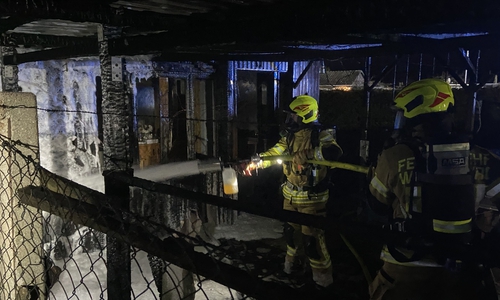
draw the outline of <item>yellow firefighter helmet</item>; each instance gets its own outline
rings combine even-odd
[[[396,107],[403,110],[404,117],[409,119],[424,114],[442,112],[446,112],[450,106],[454,106],[454,98],[453,93],[449,84],[442,80],[436,79],[423,79],[409,85],[399,92],[395,98],[394,103]]]
[[[289,107],[291,111],[302,118],[302,123],[310,123],[316,121],[318,118],[318,105],[317,101],[313,97],[306,95],[299,95],[290,103]]]

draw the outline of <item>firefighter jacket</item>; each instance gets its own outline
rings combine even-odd
[[[416,150],[405,144],[399,144],[381,152],[377,165],[373,171],[369,187],[370,191],[376,199],[392,208],[394,219],[410,219],[413,213],[422,213],[422,186],[414,180],[414,174],[417,163],[415,156]],[[432,218],[432,225],[435,232],[457,237],[471,231],[471,217],[464,217],[473,207],[473,193],[468,194],[468,189],[459,189],[463,185],[459,185],[453,190],[453,186],[447,186],[449,193],[459,193],[446,199],[438,191],[434,190],[436,196],[426,201],[446,201],[451,199],[458,206],[446,211],[448,218]],[[500,196],[494,192],[500,187],[490,176],[497,177],[500,169],[500,161],[491,159],[491,154],[487,150],[475,147],[470,153],[469,162],[474,175],[476,184],[482,181],[488,184],[486,188],[486,194],[493,198]],[[382,259],[389,262],[397,263],[389,252],[382,253]],[[403,264],[418,265],[429,265],[429,261],[417,261]],[[488,168],[493,167],[495,161],[498,165],[494,170]],[[458,212],[458,215],[451,215],[452,211]],[[431,208],[428,202],[427,208]]]
[[[414,152],[407,144],[398,144],[390,148],[384,150],[379,156],[376,167],[371,173],[372,178],[369,185],[369,189],[372,194],[378,201],[391,207],[393,212],[393,219],[408,219],[410,210],[410,196],[413,192],[413,206],[412,211],[421,212],[421,203],[420,190],[418,186],[412,186],[412,176],[416,166],[416,160]],[[388,262],[401,265],[414,266],[439,267],[440,265],[431,257],[426,257],[418,261],[406,262],[398,262],[389,252],[387,246],[384,246],[381,255],[382,260]],[[402,248],[396,249],[408,258],[412,255],[412,251]]]
[[[342,154],[342,150],[335,140],[332,134],[325,130],[321,130],[317,134],[313,134],[314,128],[305,128],[294,133],[290,133],[286,136],[282,137],[274,146],[265,152],[259,154],[262,156],[294,155],[300,153],[305,156],[309,160],[336,160]],[[287,181],[297,188],[311,188],[318,185],[327,175],[328,167],[320,165],[313,166],[307,163],[300,166],[291,162],[285,162],[283,165],[283,171]],[[263,167],[268,167],[273,163],[269,161],[263,161]],[[317,136],[318,141],[313,141],[315,135]]]
[[[372,177],[369,188],[371,193],[379,201],[391,207],[393,212],[393,218],[398,219],[407,219],[408,217],[410,199],[411,179],[415,166],[415,156],[413,150],[405,144],[399,144],[383,151],[379,156],[376,168],[372,173]],[[419,205],[418,188],[414,188],[414,204],[416,211],[420,211]]]

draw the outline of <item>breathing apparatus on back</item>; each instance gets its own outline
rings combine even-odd
[[[474,193],[473,178],[469,164],[470,143],[467,138],[454,134],[450,114],[454,104],[454,97],[450,86],[446,82],[436,79],[424,79],[411,84],[405,88],[395,97],[394,105],[398,109],[395,124],[395,129],[398,134],[399,143],[407,144],[415,153],[415,170],[411,179],[410,201],[408,209],[409,218],[414,227],[418,227],[423,235],[438,243],[441,248],[445,245],[467,244],[470,240],[471,224],[474,214]],[[446,249],[447,256],[450,249]]]

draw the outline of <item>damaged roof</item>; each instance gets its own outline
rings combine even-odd
[[[329,59],[355,57],[410,54],[423,52],[436,54],[454,51],[458,53],[461,49],[485,51],[483,57],[488,58],[488,52],[499,53],[500,1],[486,0],[464,3],[448,0],[437,1],[387,0],[374,1],[366,0],[352,0],[348,1],[322,0],[309,1],[301,0],[124,0],[33,0],[27,1],[3,0],[0,6],[0,28],[3,46],[16,46],[19,50],[17,56],[3,59],[7,63],[20,63],[28,61],[67,58],[98,55],[98,25],[103,24],[108,28],[113,28],[117,33],[110,41],[109,51],[111,55],[131,55],[154,54],[160,59],[171,60],[304,60],[323,58]],[[488,68],[497,69],[497,63],[490,64]]]

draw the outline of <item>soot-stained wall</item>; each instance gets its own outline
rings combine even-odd
[[[65,60],[24,63],[19,66],[19,84],[23,92],[31,92],[37,96],[38,118],[41,165],[55,173],[103,192],[102,180],[89,180],[89,178],[100,177],[102,170],[102,158],[99,148],[101,142],[98,137],[97,94],[96,78],[101,76],[99,61],[97,57],[74,60]],[[129,89],[135,96],[136,90],[136,80],[147,79],[153,76],[153,69],[149,57],[135,57],[133,58],[125,58],[126,64],[125,80],[130,84]],[[131,107],[136,107],[135,102]]]
[[[97,59],[84,59],[80,60],[51,61],[27,63],[19,66],[19,84],[24,92],[31,92],[35,94],[37,99],[41,165],[56,173],[73,180],[79,177],[100,173],[101,164],[98,151],[100,142],[97,137],[96,88],[96,77],[100,75],[99,63]]]

